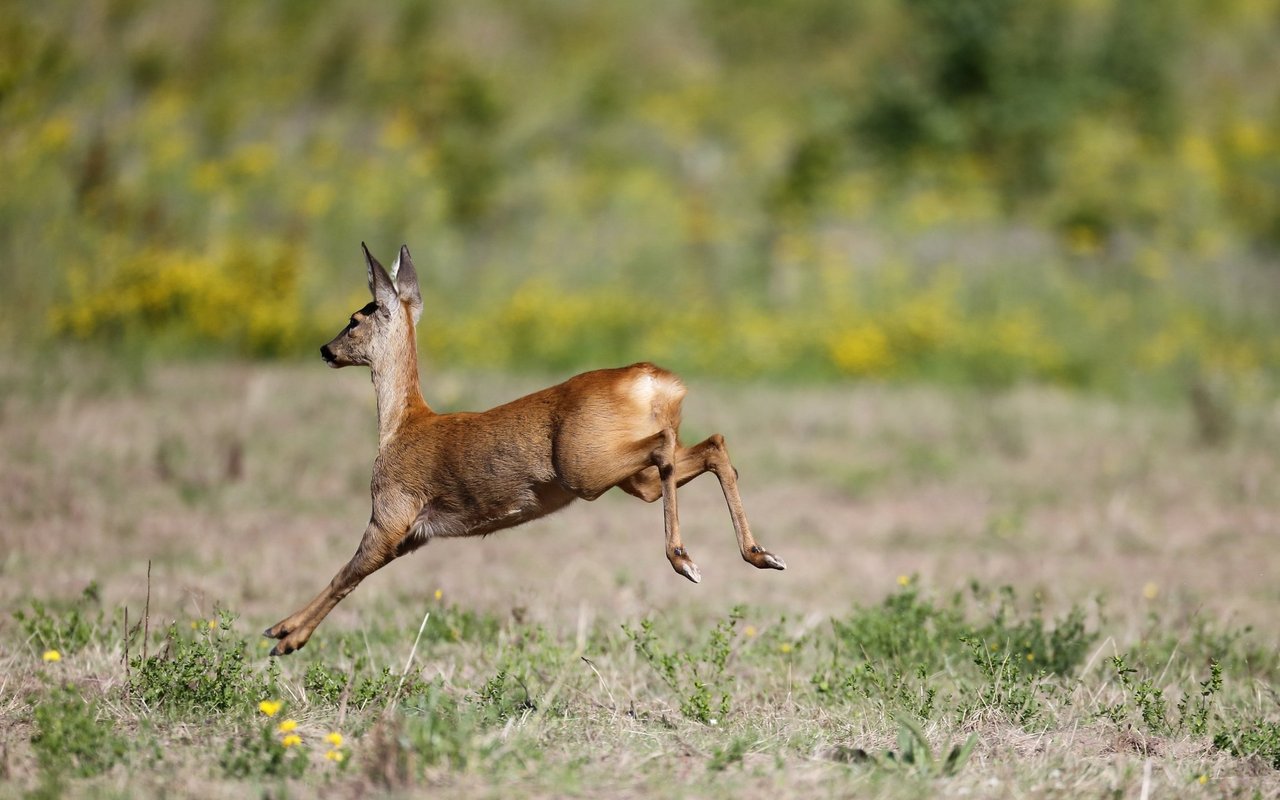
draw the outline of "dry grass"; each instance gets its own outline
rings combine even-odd
[[[933,388],[716,386],[693,380],[686,408],[686,440],[721,430],[738,465],[747,509],[761,542],[788,560],[786,573],[758,572],[740,562],[716,482],[703,478],[682,490],[681,523],[705,581],[696,587],[673,574],[662,555],[661,510],[621,495],[572,506],[551,518],[482,540],[436,542],[368,579],[319,629],[311,648],[284,664],[286,692],[300,687],[303,665],[338,656],[324,640],[360,642],[374,661],[399,670],[437,587],[449,606],[541,626],[572,655],[590,637],[652,614],[695,632],[744,602],[758,625],[781,624],[797,642],[853,606],[877,603],[907,574],[940,593],[977,581],[1043,593],[1052,611],[1104,595],[1110,619],[1082,676],[1103,674],[1105,657],[1129,647],[1154,613],[1170,627],[1198,617],[1253,628],[1270,648],[1280,636],[1273,613],[1280,596],[1280,408],[1239,408],[1234,436],[1216,448],[1198,444],[1190,406],[1132,405],[1031,387],[993,395]],[[373,397],[365,374],[306,365],[181,364],[119,374],[119,366],[63,355],[36,371],[29,363],[0,366],[0,739],[0,796],[35,785],[31,712],[50,673],[11,616],[31,598],[71,598],[96,580],[106,609],[141,618],[151,560],[151,627],[211,617],[216,604],[240,614],[235,633],[248,637],[306,601],[350,555],[368,514],[367,480],[375,449]],[[378,754],[378,729],[369,727],[351,771],[311,787],[331,796],[357,796],[370,787],[456,796],[1013,796],[1137,795],[1144,779],[1164,797],[1179,791],[1280,793],[1276,771],[1213,749],[1203,737],[1154,737],[1103,722],[1073,709],[1096,706],[1118,687],[1088,679],[1053,701],[1057,726],[1028,731],[993,714],[965,722],[981,739],[971,763],[958,777],[927,782],[821,759],[823,746],[845,742],[870,751],[892,748],[894,729],[883,708],[856,716],[803,699],[811,673],[766,672],[760,685],[739,685],[732,732],[749,740],[738,766],[709,773],[706,763],[725,742],[684,720],[631,649],[623,647],[575,677],[547,681],[567,712],[527,714],[484,734],[511,751],[502,769],[431,767],[404,781]],[[164,768],[114,769],[90,785],[105,793],[241,796],[245,784],[207,775],[205,751],[217,732],[188,720],[163,725]],[[119,643],[94,645],[59,665],[63,675],[98,691],[115,726],[153,731],[148,712],[125,699]],[[418,653],[419,674],[474,688],[522,645],[506,627],[495,641]],[[486,407],[534,387],[535,381],[502,376],[431,374],[424,393],[439,410]],[[1213,780],[1204,787],[1185,784],[1192,761]],[[319,711],[303,727],[317,737],[333,718]],[[1274,711],[1275,688],[1261,681],[1252,691]],[[534,763],[511,741],[534,741],[544,755]],[[936,723],[927,732],[944,743],[955,727]]]

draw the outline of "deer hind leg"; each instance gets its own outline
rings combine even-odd
[[[757,544],[750,530],[737,487],[737,471],[732,465],[722,435],[716,434],[697,445],[687,448],[679,448],[675,454],[672,481],[677,488],[703,473],[709,471],[717,475],[728,506],[743,559],[757,568],[785,569],[785,561]],[[667,498],[666,485],[659,468],[649,467],[619,484],[619,488],[647,502],[652,502],[659,497]],[[670,558],[671,538],[668,534],[668,557]],[[675,541],[679,543],[678,530]],[[674,488],[670,494],[674,499]]]
[[[365,578],[401,554],[394,539],[370,523],[354,556],[333,578],[328,586],[303,608],[264,631],[264,636],[280,640],[269,653],[273,656],[286,655],[300,649],[306,644],[314,630],[333,608]]]

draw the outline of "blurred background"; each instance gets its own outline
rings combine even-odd
[[[1120,392],[1177,393],[1205,384],[1265,396],[1280,365],[1280,12],[1272,0],[874,0],[661,0],[640,4],[586,2],[170,2],[95,0],[73,3],[5,2],[0,32],[0,340],[35,348],[83,343],[148,359],[213,355],[308,359],[366,298],[360,241],[389,263],[399,243],[408,242],[423,278],[427,309],[419,334],[426,364],[555,372],[648,359],[696,375],[816,380],[859,377],[1003,385],[1026,380]]]

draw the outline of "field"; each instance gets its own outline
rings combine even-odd
[[[0,796],[360,796],[372,790],[397,796],[1016,797],[1266,797],[1280,792],[1280,716],[1277,712],[1280,489],[1280,420],[1273,405],[1219,409],[1225,434],[1206,442],[1204,411],[1029,387],[995,391],[870,384],[791,387],[690,380],[685,439],[723,431],[738,465],[748,513],[762,542],[788,560],[787,572],[759,572],[740,562],[716,482],[705,477],[680,490],[685,538],[705,577],[696,587],[673,573],[661,553],[661,509],[615,493],[486,540],[438,541],[369,578],[293,657],[272,661],[258,632],[309,598],[351,553],[368,514],[368,474],[375,449],[373,397],[364,373],[309,364],[189,363],[152,366],[61,349],[40,362],[23,359],[0,367],[0,550]],[[538,385],[535,378],[425,368],[425,394],[438,409],[484,408]]]
[[[564,0],[194,2],[187,0],[14,1],[0,15],[0,519],[0,798],[82,796],[1064,797],[1280,797],[1280,404],[1280,20],[1274,0],[879,0],[659,0],[644,5]],[[427,399],[439,410],[484,408],[587,368],[654,360],[686,379],[685,441],[726,435],[757,536],[790,567],[763,574],[741,563],[716,481],[704,477],[681,490],[685,539],[705,578],[692,586],[663,559],[661,508],[613,494],[480,541],[438,541],[369,578],[293,657],[273,661],[258,632],[309,600],[350,556],[367,520],[376,405],[365,374],[325,370],[315,352],[366,299],[360,241],[386,261],[406,242],[419,268],[425,309],[418,336]]]

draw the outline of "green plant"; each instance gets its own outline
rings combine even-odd
[[[831,754],[834,760],[856,763],[867,762],[883,769],[910,773],[926,778],[955,776],[966,765],[979,740],[977,733],[972,733],[961,743],[940,749],[936,755],[919,725],[913,720],[903,718],[898,720],[898,750],[872,754],[860,749],[838,748]]]
[[[755,738],[744,736],[734,736],[727,745],[715,747],[707,764],[708,771],[715,772],[723,771],[733,764],[741,764],[747,752],[755,742]]]
[[[249,708],[245,702],[274,695],[280,667],[276,660],[268,661],[264,667],[253,666],[247,658],[248,644],[233,633],[234,614],[220,609],[216,629],[203,627],[190,639],[175,625],[170,626],[160,653],[144,658],[140,655],[131,660],[130,696],[137,702],[149,708],[162,709],[180,714],[219,713]]]
[[[297,723],[290,719],[277,723],[275,717],[281,704],[268,701],[263,709],[264,717],[252,724],[239,736],[228,739],[219,758],[219,765],[226,776],[236,778],[264,777],[297,778],[303,775],[310,762],[301,736],[295,733]]]
[[[679,698],[680,710],[683,715],[704,724],[713,724],[730,712],[732,695],[726,669],[732,646],[732,633],[738,621],[742,619],[744,609],[740,605],[731,611],[728,618],[717,624],[701,646],[688,648],[678,654],[668,651],[655,632],[652,620],[642,620],[638,630],[623,626],[626,636],[633,642],[635,649]]]
[[[57,650],[64,654],[74,653],[88,645],[103,628],[104,616],[98,584],[92,581],[83,591],[79,598],[61,609],[51,608],[41,601],[33,599],[27,611],[19,610],[12,614],[22,629],[28,642],[34,643],[39,650]]]
[[[1280,769],[1280,723],[1273,721],[1251,720],[1243,723],[1237,723],[1215,734],[1213,738],[1213,746],[1237,756],[1257,756],[1275,769]]]
[[[33,715],[34,729],[31,741],[38,765],[47,778],[56,781],[63,776],[90,777],[104,772],[125,759],[128,749],[128,739],[119,733],[116,727],[101,719],[101,711],[96,701],[85,698],[77,686],[65,684],[51,690],[36,703]]]

